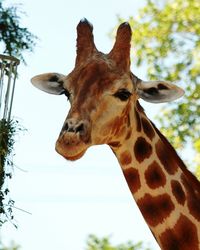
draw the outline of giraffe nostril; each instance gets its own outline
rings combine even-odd
[[[80,133],[80,132],[84,131],[84,124],[82,122],[80,125],[76,127],[75,131],[76,133]]]
[[[66,122],[63,127],[62,130],[63,131],[68,131],[69,127],[67,122]]]
[[[69,132],[75,132],[75,129],[73,125],[70,125],[70,122],[67,121],[64,125],[62,129],[62,131]]]
[[[83,132],[85,129],[84,123],[83,122],[79,122],[77,123],[71,121],[71,120],[67,120],[62,129],[62,132],[78,133],[83,133]]]
[[[72,132],[72,133],[76,132],[74,128],[75,127],[69,127],[67,131],[68,132]]]

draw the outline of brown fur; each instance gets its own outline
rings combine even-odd
[[[145,173],[145,178],[147,183],[149,187],[153,189],[157,188],[161,186],[165,186],[166,182],[166,177],[162,169],[156,161],[153,162],[153,163],[149,165]]]
[[[170,155],[170,157],[173,157],[174,161],[176,161],[178,165],[181,169],[183,171],[184,175],[194,190],[198,193],[198,194],[200,198],[200,183],[197,179],[187,168],[184,163],[178,155],[174,148],[172,146],[168,141],[156,127],[152,122],[152,124],[156,132],[159,136],[161,140],[165,146]]]
[[[138,200],[137,203],[145,219],[148,223],[150,226],[154,227],[161,223],[163,223],[165,219],[169,216],[174,209],[175,207],[172,201],[170,196],[168,194],[164,194],[156,196],[155,197],[150,195],[151,194],[145,194],[144,197]]]
[[[133,194],[138,191],[141,187],[141,185],[139,173],[137,169],[130,167],[132,168],[129,168],[123,171],[125,178],[129,186],[130,190]]]
[[[189,250],[187,249],[195,250],[199,250],[198,243],[198,241],[197,230],[195,226],[186,216],[182,215],[181,215],[179,219],[175,225],[173,229],[169,229],[164,232],[160,237],[160,240],[162,245],[162,249],[165,250]]]

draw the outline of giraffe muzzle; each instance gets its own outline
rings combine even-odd
[[[85,152],[90,145],[90,140],[91,136],[90,135],[89,123],[86,121],[77,121],[76,119],[70,118],[72,119],[67,119],[64,124],[58,139],[56,143],[56,151],[60,154],[65,158],[69,160],[75,160],[81,157]]]
[[[62,136],[64,135],[66,139],[66,141],[71,141],[73,144],[73,139],[72,141],[71,140],[71,138],[76,138],[75,140],[79,141],[80,140],[87,144],[90,140],[90,131],[91,131],[89,123],[85,120],[79,120],[72,118],[66,120],[61,131],[60,136]]]

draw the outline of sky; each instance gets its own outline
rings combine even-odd
[[[30,213],[25,213],[17,209],[14,210],[15,218],[18,225],[17,231],[10,223],[5,224],[0,234],[4,244],[8,244],[12,240],[21,246],[21,250],[85,250],[87,236],[92,233],[100,237],[110,235],[113,243],[117,244],[131,240],[136,243],[141,240],[150,244],[154,250],[159,249],[140,213],[132,197],[125,181],[118,163],[108,146],[96,146],[89,149],[83,158],[75,162],[69,162],[56,153],[54,149],[56,140],[69,109],[69,105],[65,97],[48,95],[38,90],[31,85],[30,78],[38,74],[48,72],[57,72],[66,74],[73,69],[76,49],[76,27],[81,18],[85,17],[93,24],[95,41],[98,49],[106,53],[112,48],[113,41],[109,38],[108,34],[117,23],[117,14],[127,19],[131,16],[136,16],[138,8],[144,5],[144,1],[128,0],[119,1],[113,0],[103,0],[99,1],[91,0],[80,1],[76,0],[71,1],[63,0],[50,1],[44,0],[21,0],[22,8],[26,13],[22,20],[22,24],[39,37],[34,53],[26,54],[27,67],[22,64],[18,67],[19,77],[17,81],[12,114],[28,130],[16,138],[14,163],[16,164],[12,180],[10,184],[11,198],[15,200],[15,206]],[[157,111],[159,107],[152,104],[144,105],[147,113],[152,118]],[[144,79],[145,70],[132,67],[135,74]],[[9,3],[18,2],[9,0]]]

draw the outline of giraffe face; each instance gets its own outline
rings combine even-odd
[[[71,105],[68,115],[65,121],[59,137],[56,144],[56,150],[67,159],[71,160],[75,160],[82,156],[90,145],[111,144],[123,136],[123,132],[125,131],[127,122],[127,113],[130,107],[134,91],[134,86],[132,81],[130,72],[121,72],[116,69],[116,64],[111,60],[99,54],[95,56],[91,61],[72,71],[68,76],[63,79],[63,84],[65,91]]]
[[[184,93],[181,89],[170,83],[162,81],[149,82],[145,82],[137,78],[130,70],[130,53],[131,31],[130,26],[126,23],[121,24],[117,32],[116,41],[113,48],[109,54],[103,54],[96,49],[93,39],[92,28],[91,24],[86,20],[82,20],[77,27],[77,56],[74,70],[66,76],[55,73],[44,74],[33,77],[31,81],[38,88],[51,94],[65,94],[71,103],[71,107],[67,116],[56,144],[56,151],[69,160],[75,160],[81,157],[89,146],[103,144],[116,145],[117,142],[122,141],[127,134],[127,128],[135,122],[130,120],[129,112],[134,106],[138,98],[142,98],[147,101],[154,102],[162,102],[171,101],[179,97]]]

